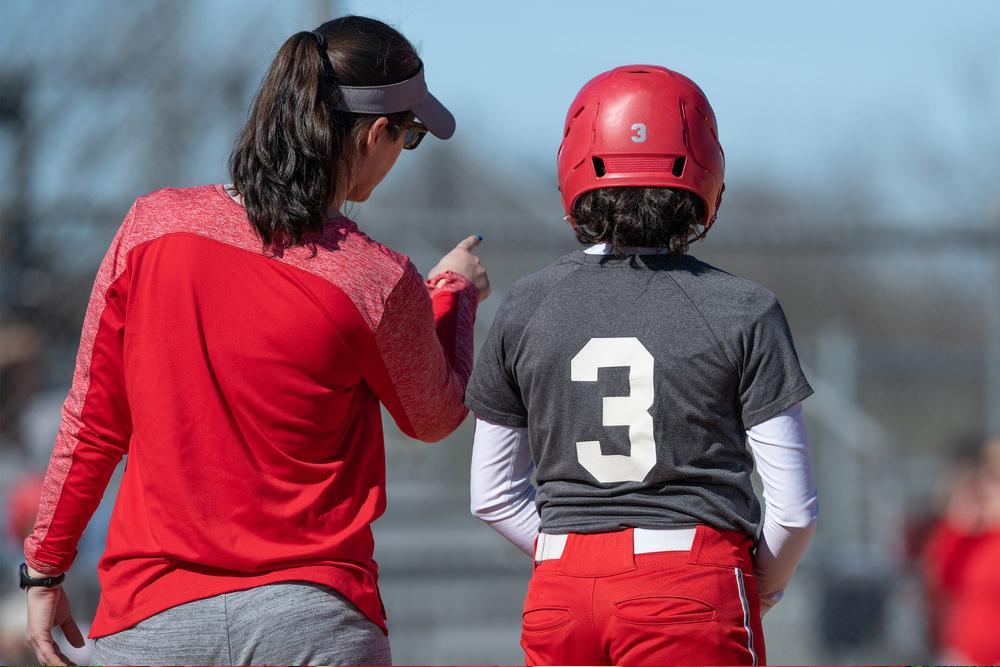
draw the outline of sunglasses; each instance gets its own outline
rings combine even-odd
[[[419,122],[411,120],[406,120],[393,123],[393,125],[401,129],[404,133],[403,140],[403,148],[409,150],[415,149],[421,142],[423,138],[428,132],[428,128]]]

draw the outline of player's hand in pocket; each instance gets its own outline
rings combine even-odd
[[[780,591],[767,595],[760,595],[760,617],[763,618],[767,612],[771,610],[781,599],[784,594]]]

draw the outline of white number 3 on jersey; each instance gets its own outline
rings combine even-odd
[[[653,419],[648,411],[654,403],[654,388],[653,384],[654,358],[636,337],[621,338],[592,338],[571,361],[571,377],[572,381],[595,382],[598,378],[598,369],[604,367],[629,367],[630,396],[603,397],[603,426],[629,426],[630,455],[602,455],[599,441],[576,442],[579,463],[600,483],[612,483],[632,481],[641,482],[656,464],[656,450],[653,435]]]

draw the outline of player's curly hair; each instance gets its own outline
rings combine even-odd
[[[597,189],[583,193],[574,202],[571,218],[577,239],[583,244],[608,243],[616,254],[624,247],[647,247],[668,248],[672,254],[685,254],[692,243],[705,235],[705,205],[697,195],[686,190],[672,188],[627,186]]]

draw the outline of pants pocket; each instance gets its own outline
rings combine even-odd
[[[522,618],[522,628],[524,632],[542,632],[556,629],[565,626],[572,622],[573,618],[568,608],[558,607],[542,607],[524,611]]]
[[[615,604],[614,614],[618,619],[628,623],[657,625],[666,624],[708,622],[716,618],[716,610],[714,606],[704,601],[695,598],[679,596],[646,596],[624,600]]]

